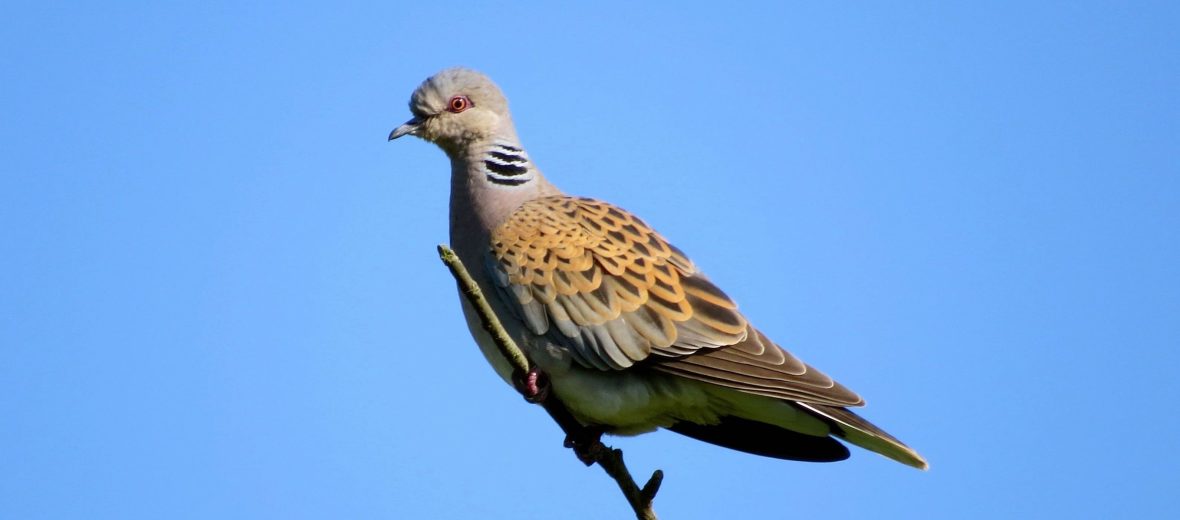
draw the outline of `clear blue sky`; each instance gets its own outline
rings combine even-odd
[[[1180,14],[1174,2],[1013,2],[954,8],[943,2],[817,8],[809,3],[720,4],[599,2],[590,8],[388,2],[246,6],[236,2],[24,3],[5,6],[0,27],[0,518],[626,518],[629,513],[612,482],[562,449],[559,429],[495,378],[470,340],[434,245],[446,241],[447,162],[427,143],[384,139],[408,114],[405,101],[421,80],[442,67],[463,64],[488,72],[508,92],[525,147],[550,178],[568,192],[609,200],[640,214],[696,260],[770,336],[867,397],[866,415],[920,450],[933,465],[925,474],[860,450],[840,464],[817,465],[756,458],[664,433],[614,440],[640,475],[661,467],[668,475],[656,507],[664,518],[1163,518],[1176,512],[1180,391]]]

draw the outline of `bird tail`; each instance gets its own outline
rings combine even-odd
[[[671,431],[702,441],[740,451],[757,455],[789,460],[812,462],[830,462],[843,460],[849,457],[848,448],[838,441],[828,436],[815,436],[798,432],[779,426],[733,416],[725,416],[717,424],[703,425],[683,420],[666,428]]]
[[[902,463],[923,470],[928,469],[928,464],[922,456],[897,439],[858,415],[844,408],[808,403],[797,403],[797,405],[810,411],[830,423],[834,435],[851,443],[875,452]]]

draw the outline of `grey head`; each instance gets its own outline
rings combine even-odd
[[[449,68],[426,79],[412,94],[409,104],[413,117],[388,135],[390,140],[406,135],[412,135],[436,144],[453,158],[477,145],[491,141],[517,142],[506,99],[497,85],[484,74],[465,68]]]
[[[390,140],[406,135],[413,135],[438,145],[451,158],[453,183],[458,182],[470,190],[469,201],[452,201],[456,204],[483,207],[486,194],[476,193],[482,189],[495,189],[497,197],[505,196],[500,190],[512,191],[512,197],[495,199],[500,206],[518,204],[528,198],[556,192],[531,161],[517,138],[506,99],[499,88],[485,75],[466,68],[450,68],[427,78],[412,94],[409,105],[413,118],[389,133]],[[502,212],[498,210],[493,216],[500,217]]]

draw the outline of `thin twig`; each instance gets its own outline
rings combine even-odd
[[[652,504],[662,482],[663,472],[657,469],[641,489],[626,468],[621,450],[610,448],[600,442],[601,432],[581,424],[555,395],[550,393],[540,403],[566,434],[566,446],[574,449],[579,459],[588,466],[597,463],[618,485],[639,520],[657,520]],[[513,380],[520,381],[534,368],[530,361],[509,335],[495,315],[475,280],[471,277],[456,254],[445,245],[438,245],[438,251],[441,259],[449,269],[459,285],[463,294],[475,309],[484,329],[491,335],[501,353],[514,367]],[[531,397],[518,387],[525,399]]]

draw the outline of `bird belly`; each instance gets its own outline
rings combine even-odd
[[[511,386],[512,382],[511,376],[514,370],[508,359],[503,356],[491,335],[484,329],[478,314],[466,297],[460,295],[463,313],[470,331],[485,358],[501,378]]]
[[[694,382],[657,373],[636,370],[611,372],[574,366],[567,371],[551,374],[552,389],[565,405],[578,419],[587,424],[605,427],[608,432],[619,435],[635,435],[652,431],[660,427],[667,427],[678,421],[688,421],[700,424],[714,424],[726,413],[724,404],[715,399],[700,385]]]
[[[562,348],[555,348],[545,340],[531,342],[518,336],[519,342],[549,377],[555,393],[576,418],[585,424],[605,427],[610,433],[618,435],[638,435],[682,421],[705,425],[718,423],[723,416],[733,415],[778,425],[810,434],[825,435],[828,429],[822,423],[778,400],[743,393],[692,380],[637,368],[621,371],[605,371],[584,367],[572,362]],[[503,381],[512,386],[512,365],[500,352],[492,337],[484,330],[475,308],[461,296],[462,309],[470,331],[485,358]]]

